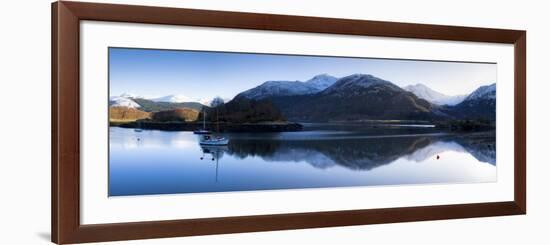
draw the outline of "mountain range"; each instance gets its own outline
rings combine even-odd
[[[314,122],[376,120],[419,120],[436,121],[450,119],[478,119],[495,120],[496,94],[496,84],[480,87],[468,95],[449,96],[438,92],[422,84],[410,85],[402,88],[389,81],[367,74],[355,74],[339,78],[324,74],[320,74],[306,81],[267,81],[255,87],[242,92],[237,95],[229,102],[231,106],[225,108],[235,108],[234,112],[230,110],[225,111],[227,118],[233,117],[232,113],[237,113],[242,116],[244,105],[249,106],[254,105],[254,101],[262,102],[257,108],[264,108],[270,111],[269,115],[277,115],[277,120],[281,120],[280,113],[289,121]],[[148,112],[186,108],[201,110],[205,105],[182,96],[170,96],[148,99],[120,95],[110,98],[110,105],[135,108]],[[258,116],[263,113],[255,108],[254,115]]]
[[[432,104],[399,87],[388,81],[366,74],[354,74],[337,80],[333,85],[315,94],[311,94],[292,96],[275,97],[271,98],[273,102],[282,112],[289,119],[295,121],[325,122],[330,121],[352,121],[368,119],[416,119],[420,120],[430,118],[432,109]]]
[[[209,106],[211,101],[210,99],[192,99],[186,96],[182,95],[169,95],[160,97],[148,98],[128,93],[124,93],[118,96],[110,96],[110,106],[117,106],[134,108],[138,108],[140,107],[139,103],[136,103],[135,99],[140,99],[147,100],[155,102],[178,103],[199,103],[204,105]]]
[[[249,99],[258,100],[264,99],[272,97],[312,94],[319,92],[327,88],[333,84],[338,80],[337,78],[326,74],[322,74],[316,76],[309,80],[304,82],[298,81],[267,81],[260,85],[251,89],[247,90],[243,92],[238,95]]]
[[[486,119],[492,121],[496,121],[496,84],[489,85],[483,86],[480,87],[470,94],[461,102],[455,106],[442,108],[444,109],[442,110],[460,119],[477,118],[481,118]]]
[[[434,104],[439,105],[455,105],[461,102],[465,99],[467,95],[460,95],[450,96],[436,91],[430,88],[423,84],[418,83],[418,84],[406,86],[402,88],[413,93],[418,97],[426,100]]]

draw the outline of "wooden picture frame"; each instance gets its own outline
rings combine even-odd
[[[279,15],[169,8],[59,1],[52,4],[52,92],[52,147],[51,172],[52,210],[51,227],[52,241],[59,244],[186,236],[326,227],[463,218],[526,214],[526,31],[418,24]],[[515,88],[514,107],[515,116],[514,127],[514,201],[503,202],[375,209],[231,217],[88,225],[81,225],[80,220],[80,141],[79,24],[83,20],[230,28],[370,36],[499,43],[514,44],[514,84]]]

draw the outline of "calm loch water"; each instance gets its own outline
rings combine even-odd
[[[229,146],[217,147],[200,147],[197,136],[190,132],[173,132],[150,130],[137,131],[115,127],[110,128],[109,196],[213,192],[257,190],[388,185],[496,182],[495,137],[493,133],[455,134],[442,133],[433,128],[415,127],[371,128],[349,125],[330,125],[308,124],[305,131],[300,132],[239,134],[223,134],[230,139]]]

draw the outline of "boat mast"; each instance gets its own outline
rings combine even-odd
[[[206,110],[203,110],[203,130],[206,130],[205,124]]]
[[[216,153],[216,162],[215,177],[215,181],[217,184],[218,180],[218,166],[219,154],[217,150]]]
[[[218,107],[216,107],[216,119],[217,133],[219,133],[219,118],[218,111]]]

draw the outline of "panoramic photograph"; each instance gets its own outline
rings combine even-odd
[[[109,197],[121,196],[326,188],[443,184],[463,184],[495,182],[497,178],[496,149],[496,99],[497,63],[322,56],[128,48],[110,47],[109,51]]]

